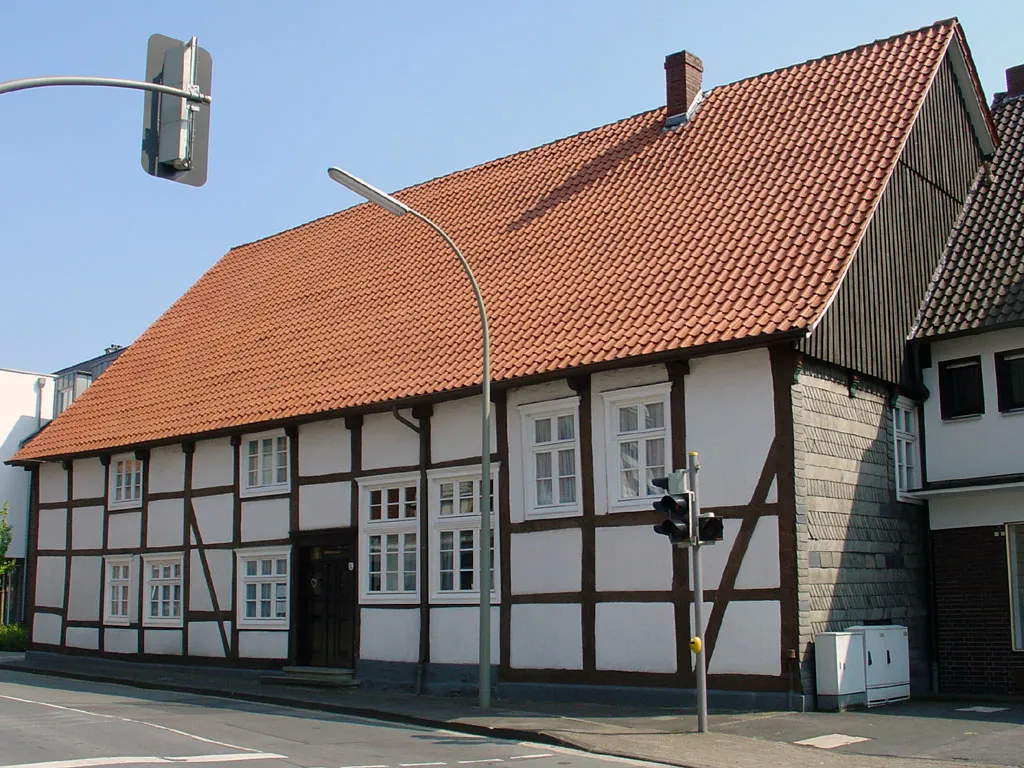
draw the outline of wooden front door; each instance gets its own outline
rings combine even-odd
[[[300,562],[298,592],[299,615],[297,659],[300,665],[343,668],[353,668],[355,660],[355,624],[357,605],[355,548],[353,534],[347,533],[332,536],[327,544],[299,547]]]

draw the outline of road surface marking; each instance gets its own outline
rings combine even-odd
[[[460,760],[457,764],[476,764],[499,763],[504,762],[504,760],[500,758],[490,758],[486,759]]]
[[[340,768],[390,768],[386,765],[365,765],[363,766],[340,766]]]
[[[512,760],[519,760],[536,759],[550,757],[554,757],[553,753],[541,753],[537,754],[533,754],[512,756],[508,759]]]
[[[461,738],[474,739],[482,739],[486,737],[477,734],[465,733],[444,729],[432,729],[437,733]]]
[[[105,719],[111,719],[129,723],[142,725],[162,730],[205,743],[250,753],[260,753],[257,749],[241,746],[206,738],[194,734],[157,724],[118,716],[92,712],[36,700],[32,700],[6,695],[0,695],[0,699],[5,699],[25,703],[34,704],[55,709],[77,713]]]
[[[962,712],[969,712],[990,714],[1007,711],[1008,707],[996,707],[976,705],[977,706],[972,706],[963,708],[959,708],[955,711]]]
[[[833,749],[839,747],[861,742],[869,741],[869,738],[833,733],[794,742],[794,744],[810,746],[822,749]]]
[[[218,762],[232,762],[240,760],[269,759],[288,759],[284,755],[269,753],[249,753],[238,754],[223,754],[171,757],[145,756],[124,756],[91,758],[71,760],[40,762],[0,766],[0,768],[98,768],[102,766],[109,766],[131,764],[205,763]]]
[[[422,763],[409,763],[399,764],[399,768],[423,768],[440,766],[444,766],[447,764],[443,762],[424,762]]]

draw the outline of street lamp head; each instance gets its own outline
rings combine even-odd
[[[331,179],[344,186],[371,202],[383,208],[393,214],[399,216],[410,211],[408,207],[395,198],[370,184],[337,167],[330,167],[327,172]]]

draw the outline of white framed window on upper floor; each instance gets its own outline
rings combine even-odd
[[[237,589],[238,625],[243,628],[287,629],[289,625],[290,603],[290,549],[286,547],[244,550],[237,551],[238,569]]]
[[[908,495],[909,492],[920,488],[922,479],[920,469],[920,450],[918,420],[918,410],[915,402],[899,396],[893,406],[893,421],[895,472],[897,496],[900,500],[918,503],[924,503],[915,497]]]
[[[395,603],[416,603],[419,599],[419,531],[420,499],[419,472],[359,479],[360,549],[360,599],[366,602]]]
[[[134,604],[132,582],[132,573],[134,569],[133,556],[106,556],[105,561],[105,586],[104,609],[104,623],[108,625],[130,625]]]
[[[142,502],[143,482],[143,460],[136,458],[134,454],[123,454],[112,457],[108,468],[110,476],[108,506],[112,508],[129,508],[141,506]]]
[[[181,554],[144,556],[143,563],[145,604],[143,608],[143,626],[151,626],[182,627],[183,598],[183,558]]]
[[[285,493],[290,490],[289,455],[289,439],[282,429],[268,432],[243,436],[241,443],[241,457],[242,475],[240,493],[244,496],[252,496]]]
[[[670,398],[671,384],[665,383],[600,393],[604,404],[605,450],[606,454],[608,505],[610,511],[625,511],[649,508],[651,498],[662,496],[663,490],[650,485],[653,478],[665,476],[671,469],[670,416]]]
[[[582,492],[579,467],[580,451],[578,421],[579,397],[570,397],[550,401],[519,406],[522,435],[525,496],[525,512],[527,519],[580,514]]]
[[[480,586],[481,477],[479,468],[461,467],[451,469],[431,471],[428,475],[430,484],[428,503],[430,530],[430,587],[431,601],[439,603],[478,603]],[[492,465],[490,484],[490,582],[492,599],[496,601],[499,592],[495,574],[500,572],[496,562],[497,522],[499,518],[495,494],[498,484],[499,466]]]

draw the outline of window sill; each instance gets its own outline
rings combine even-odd
[[[420,601],[418,593],[368,593],[360,595],[360,605],[418,605]]]
[[[913,490],[902,492],[898,492],[896,498],[898,502],[917,505],[921,506],[926,504],[926,500],[913,495],[911,495],[922,489],[911,489]]]
[[[142,499],[132,499],[134,500],[122,501],[108,501],[107,506],[109,510],[122,510],[140,508],[142,505]]]
[[[561,507],[550,507],[530,509],[526,509],[525,514],[525,519],[528,520],[573,517],[582,516],[582,510],[577,506],[563,506]]]
[[[143,619],[142,624],[143,628],[176,629],[182,628],[183,624],[180,618],[169,619],[155,618],[147,618]]]
[[[247,498],[256,498],[265,496],[278,495],[290,493],[290,483],[285,483],[276,485],[249,487],[242,487],[239,492],[239,496],[244,499]]]
[[[1004,410],[1000,410],[1000,416],[1011,417],[1020,415],[1024,415],[1024,406],[1020,407]]]
[[[257,630],[280,631],[289,631],[289,626],[288,619],[268,620],[251,619],[247,620],[241,619],[237,622],[239,630]]]
[[[126,627],[130,626],[131,622],[129,618],[125,617],[113,617],[105,616],[103,622],[104,626]]]
[[[635,500],[614,502],[609,505],[606,514],[611,514],[627,512],[648,511],[654,511],[653,504],[659,500],[662,496],[651,496]]]
[[[480,601],[478,592],[453,593],[449,592],[436,592],[431,594],[431,607],[446,606],[462,606],[466,605],[479,606]],[[492,590],[490,602],[491,606],[498,606],[500,602],[496,592]]]
[[[974,414],[966,414],[958,416],[945,417],[940,420],[944,423],[950,423],[977,420],[981,420],[985,413],[976,413]]]

